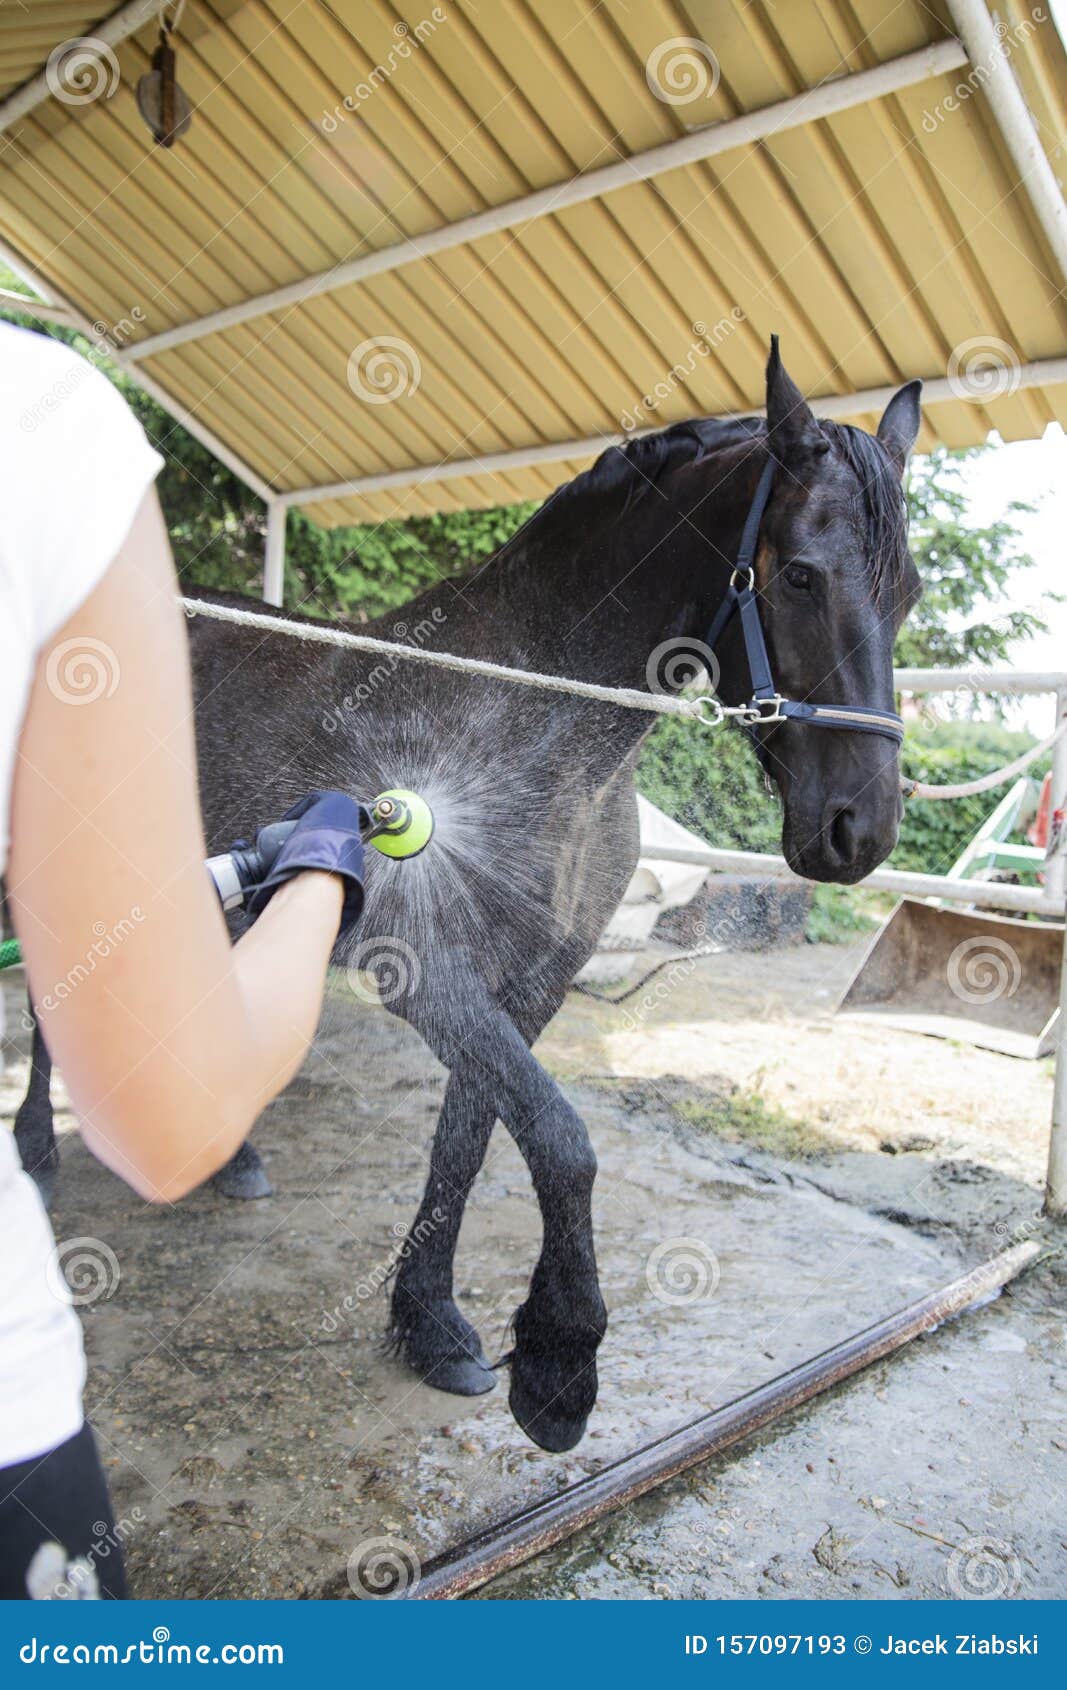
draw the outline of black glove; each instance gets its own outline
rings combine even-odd
[[[364,849],[360,830],[370,823],[365,808],[341,792],[313,792],[288,811],[281,822],[260,830],[255,842],[265,874],[250,891],[246,906],[253,917],[260,915],[278,887],[302,871],[313,870],[340,875],[346,888],[339,932],[346,932],[360,916],[364,901],[363,878]]]

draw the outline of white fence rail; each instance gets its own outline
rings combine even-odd
[[[863,887],[940,899],[1017,913],[1033,913],[1063,920],[1067,901],[1067,827],[1061,838],[1053,842],[1043,868],[1044,886],[1033,888],[880,868],[858,883]],[[896,690],[908,694],[947,692],[996,693],[1013,696],[1053,694],[1055,699],[1054,728],[1067,717],[1067,671],[1034,672],[1003,670],[900,669],[895,672]],[[1057,1028],[1054,1088],[1046,1186],[1046,1213],[1057,1218],[1067,1218],[1067,944],[1065,940]],[[773,878],[794,877],[784,858],[777,855],[711,848],[653,847],[645,853],[649,858],[705,866],[713,870]],[[1067,808],[1067,739],[1064,735],[1053,750],[1050,826],[1053,812]]]

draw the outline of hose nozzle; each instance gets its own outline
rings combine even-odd
[[[416,793],[402,789],[391,789],[377,797],[370,807],[371,827],[364,836],[366,842],[371,844],[382,854],[395,859],[406,859],[421,853],[429,843],[434,830],[433,814],[428,804]]]

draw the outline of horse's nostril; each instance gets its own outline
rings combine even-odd
[[[835,854],[841,862],[846,863],[852,861],[855,855],[857,842],[856,837],[855,814],[852,809],[846,807],[832,812],[827,830],[830,844]]]

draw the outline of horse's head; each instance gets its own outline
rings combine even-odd
[[[921,591],[917,570],[908,552],[903,472],[920,425],[919,382],[907,383],[889,402],[874,437],[857,428],[818,421],[785,370],[774,342],[767,372],[767,443],[777,465],[754,559],[756,598],[776,692],[788,700],[823,705],[894,710],[893,649],[896,632]],[[894,847],[902,811],[897,744],[879,734],[788,719],[752,729],[760,760],[783,797],[783,851],[793,870],[813,880],[852,883],[869,873]],[[751,679],[737,615],[717,645],[720,695],[732,704],[751,698]],[[746,486],[766,460],[749,453]]]

